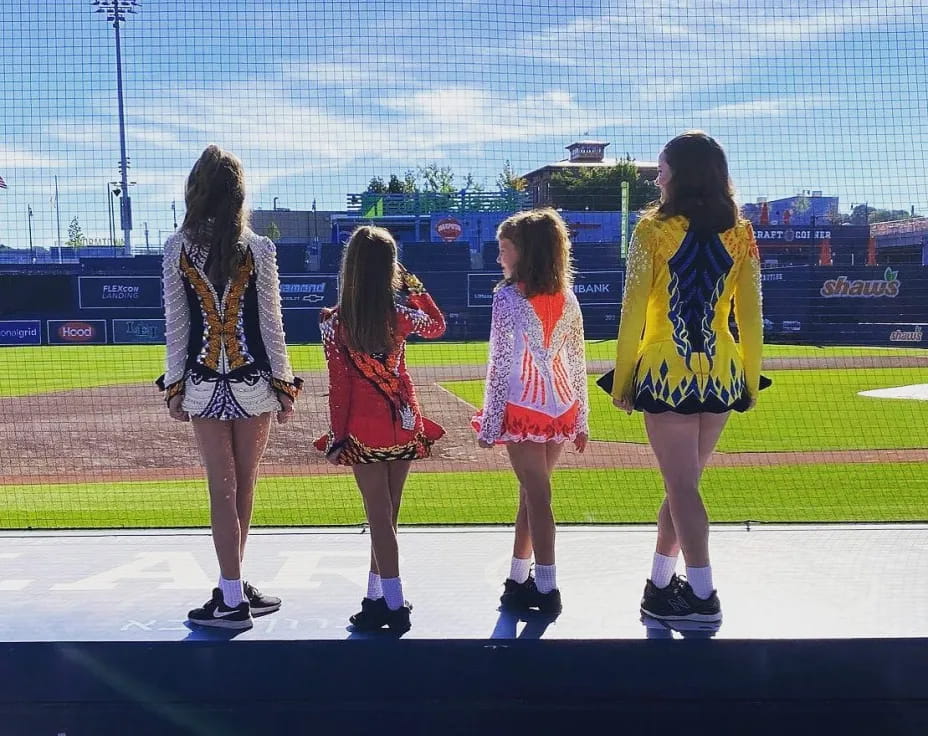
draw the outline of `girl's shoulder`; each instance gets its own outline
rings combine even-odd
[[[187,241],[185,234],[181,229],[178,229],[165,240],[163,248],[163,253],[165,257],[172,256],[178,256],[180,252],[183,248]]]
[[[276,253],[276,247],[272,240],[268,237],[259,235],[248,228],[244,228],[240,237],[240,242],[245,246],[251,249],[255,256],[265,256],[272,253]]]
[[[731,229],[722,234],[722,238],[729,250],[737,256],[743,256],[755,254],[757,250],[754,232],[752,223],[748,219],[740,218]]]
[[[517,285],[513,283],[502,283],[495,288],[493,296],[493,303],[507,303],[520,298],[524,298]]]
[[[688,219],[681,215],[663,217],[655,213],[648,213],[641,217],[635,227],[635,234],[639,239],[646,238],[658,239],[675,234],[683,234],[687,231],[689,224]]]

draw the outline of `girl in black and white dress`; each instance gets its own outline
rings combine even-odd
[[[165,242],[163,266],[167,353],[166,373],[159,380],[172,419],[191,422],[208,478],[212,535],[220,569],[219,582],[207,604],[188,613],[190,623],[238,630],[252,626],[252,616],[277,611],[281,599],[263,595],[242,578],[242,561],[250,523],[258,465],[266,447],[273,412],[281,424],[289,419],[302,381],[293,376],[284,338],[274,242],[248,230],[244,205],[244,176],[240,161],[233,155],[212,144],[204,151],[188,177],[186,191],[187,212],[182,226]]]

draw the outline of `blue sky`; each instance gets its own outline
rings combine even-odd
[[[856,201],[928,212],[928,40],[928,0],[828,0],[812,3],[711,0],[538,1],[432,0],[213,2],[148,0],[123,29],[124,84],[135,225],[133,245],[144,245],[143,222],[148,222],[152,246],[172,229],[171,200],[182,218],[184,177],[204,146],[212,141],[238,153],[245,163],[250,206],[308,208],[314,198],[321,209],[343,209],[346,193],[363,190],[370,178],[433,162],[453,167],[461,179],[468,170],[490,189],[506,158],[521,172],[564,157],[564,146],[583,135],[611,141],[609,152],[653,162],[662,143],[685,128],[703,127],[726,145],[740,198],[777,197],[812,188],[840,197],[844,211]],[[0,10],[0,173],[10,188],[0,191],[0,244],[27,246],[26,206],[33,206],[35,244],[52,245],[57,234],[50,199],[58,175],[63,236],[76,214],[87,237],[108,238],[107,181],[117,179],[118,147],[113,30],[88,2],[65,0],[53,3],[5,3]]]

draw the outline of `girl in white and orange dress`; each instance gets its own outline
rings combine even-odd
[[[588,437],[588,396],[582,315],[572,288],[569,233],[561,217],[553,209],[541,209],[515,214],[498,227],[499,259],[504,279],[494,294],[489,357],[483,408],[474,418],[473,425],[483,449],[504,443],[520,486],[511,569],[501,599],[502,607],[517,610],[533,608],[554,616],[561,612],[561,597],[555,580],[555,524],[551,506],[551,476],[565,442],[572,441],[578,452],[584,452]],[[535,560],[535,576],[530,575],[533,552]]]

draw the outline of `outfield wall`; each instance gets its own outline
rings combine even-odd
[[[833,267],[776,267],[763,272],[765,330],[768,341],[812,344],[928,347],[928,268],[915,266],[889,267]],[[164,331],[161,283],[158,275],[4,275],[0,276],[0,345],[89,344],[162,344]],[[447,340],[484,340],[488,335],[492,293],[499,274],[486,271],[418,272],[448,318]],[[281,295],[289,343],[318,343],[318,310],[337,301],[339,280],[335,274],[282,274]],[[575,289],[583,310],[587,335],[591,339],[613,338],[616,334],[624,277],[622,268],[577,271]]]

